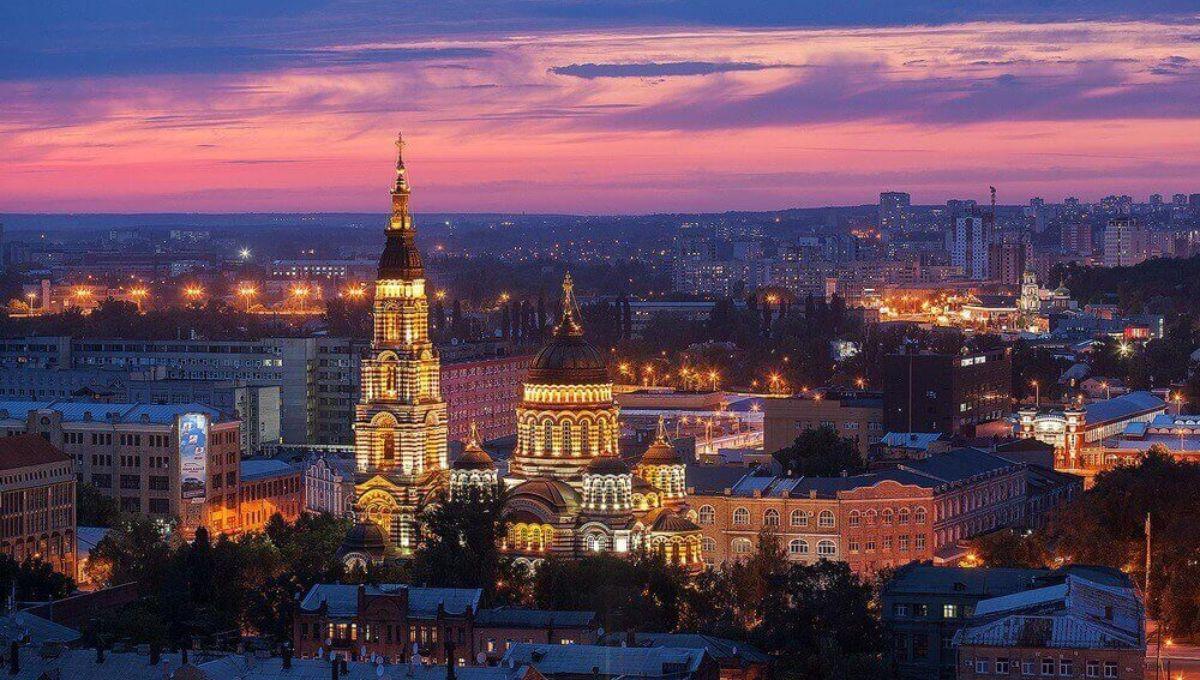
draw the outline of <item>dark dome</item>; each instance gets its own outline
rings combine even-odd
[[[579,494],[568,484],[558,479],[536,478],[517,485],[509,493],[509,500],[525,497],[538,501],[557,512],[574,510],[579,505]]]
[[[476,444],[467,444],[462,453],[453,463],[452,468],[456,470],[493,470],[495,467],[493,460],[487,452]]]
[[[587,473],[602,475],[604,474],[613,475],[629,474],[629,469],[625,462],[617,456],[613,455],[602,455],[594,458],[590,461],[587,467]]]
[[[399,279],[408,280],[425,277],[422,260],[414,239],[413,229],[388,229],[386,237],[386,244],[379,263],[378,274],[378,279]]]
[[[649,465],[661,465],[682,464],[683,462],[680,456],[672,445],[662,439],[656,439],[642,456],[641,463]]]
[[[577,312],[572,281],[569,274],[565,277],[563,286],[562,315],[560,322],[554,329],[550,341],[541,348],[531,364],[526,380],[527,384],[560,385],[583,385],[609,383],[606,363],[599,351],[584,338],[583,329],[576,317]]]
[[[342,542],[339,553],[343,555],[354,552],[376,557],[382,557],[386,549],[387,541],[383,529],[377,523],[370,521],[358,521],[350,528]]]
[[[683,516],[671,511],[666,511],[659,514],[655,519],[651,527],[651,531],[657,532],[678,533],[686,533],[695,532],[700,530],[698,526],[690,520]]]

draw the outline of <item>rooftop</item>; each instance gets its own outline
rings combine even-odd
[[[1096,401],[1084,406],[1087,427],[1093,427],[1099,424],[1114,422],[1148,412],[1165,408],[1166,404],[1162,399],[1148,392],[1138,391],[1104,400]]]
[[[36,466],[57,463],[67,463],[73,461],[70,457],[52,444],[46,439],[38,435],[30,434],[0,438],[0,470],[13,470],[31,466]]]
[[[90,401],[75,401],[58,400],[54,401],[0,401],[0,420],[26,420],[29,412],[47,410],[61,413],[63,422],[84,422],[147,423],[173,426],[181,415],[197,413],[206,415],[214,422],[224,422],[228,420],[216,409],[198,403],[178,404],[102,403]]]
[[[298,472],[298,468],[284,461],[270,458],[261,458],[257,459],[245,459],[240,462],[240,480],[245,481],[251,481],[264,478],[282,476]]]
[[[364,586],[366,596],[400,595],[405,590],[408,595],[408,611],[411,618],[435,618],[440,604],[448,614],[463,614],[468,607],[477,612],[482,594],[480,589],[414,587],[403,584],[381,584]],[[317,584],[311,588],[301,603],[301,610],[316,611],[323,602],[327,603],[330,616],[347,619],[358,614],[358,586],[342,584]]]
[[[705,650],[669,647],[614,647],[599,645],[582,645],[530,644],[522,643],[513,645],[505,654],[502,663],[506,665],[531,665],[543,675],[578,675],[623,676],[637,678],[677,677],[683,674],[694,672],[699,668],[706,654]]]
[[[476,625],[515,628],[588,628],[596,622],[596,613],[587,611],[566,611],[527,609],[512,607],[498,607],[479,611],[475,618]]]

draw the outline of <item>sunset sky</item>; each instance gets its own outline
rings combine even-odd
[[[872,203],[882,190],[910,190],[916,203],[985,197],[989,183],[998,187],[1002,202],[1128,194],[1200,192],[1200,9],[1195,1],[982,0],[977,2],[581,0],[204,1],[74,0],[2,3],[0,18],[0,212],[386,211],[396,130],[404,130],[416,210],[602,213],[760,209]]]

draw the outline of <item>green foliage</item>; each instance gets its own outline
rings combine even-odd
[[[501,558],[498,545],[505,534],[505,525],[501,513],[503,502],[502,488],[498,485],[488,494],[472,488],[466,498],[449,498],[444,496],[421,515],[422,541],[415,554],[411,568],[415,582],[428,586],[482,588],[486,598],[489,602],[497,591],[497,583],[509,574],[507,560]]]
[[[545,561],[536,572],[533,592],[537,607],[552,609],[592,611],[597,613],[601,626],[607,631],[670,631],[677,627],[679,611],[688,592],[687,575],[677,566],[668,564],[660,557],[645,554],[631,559],[607,554],[599,554],[576,560],[552,558]]]
[[[0,602],[6,602],[15,594],[16,602],[42,601],[63,598],[75,590],[75,582],[69,577],[55,571],[51,565],[39,559],[29,558],[19,563],[8,555],[0,555]]]
[[[92,527],[111,527],[119,521],[121,513],[116,498],[103,494],[90,483],[77,483],[76,488],[76,506],[77,526]]]
[[[792,445],[772,454],[786,472],[799,476],[837,476],[843,473],[853,474],[865,470],[865,463],[856,444],[852,439],[841,437],[832,427],[824,426],[817,429],[807,429],[797,437]]]
[[[1172,634],[1180,636],[1200,635],[1200,573],[1195,564],[1195,556],[1200,550],[1200,532],[1194,530],[1200,520],[1200,465],[1174,460],[1163,448],[1155,446],[1135,463],[1117,467],[1097,475],[1094,487],[1077,498],[1057,513],[1045,536],[1056,558],[1064,562],[1105,565],[1127,571],[1139,584],[1145,577],[1145,521],[1148,513],[1152,524],[1152,584],[1148,607],[1152,614],[1158,614]]]
[[[141,517],[122,520],[96,547],[88,564],[89,574],[108,585],[137,581],[141,598],[132,608],[116,612],[99,612],[86,631],[92,639],[170,644],[196,634],[216,644],[233,641],[243,631],[251,630],[275,639],[290,638],[290,624],[297,597],[319,582],[337,582],[343,579],[343,568],[335,553],[349,527],[347,522],[327,515],[303,516],[291,525],[275,515],[263,532],[252,532],[233,537],[221,536],[214,542],[205,529],[199,528],[191,544],[166,539],[155,524]]]
[[[970,548],[982,565],[990,567],[1043,568],[1049,565],[1051,559],[1041,534],[1012,529],[1002,529],[975,537],[970,542]]]

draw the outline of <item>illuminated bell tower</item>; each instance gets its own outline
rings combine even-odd
[[[416,514],[443,482],[447,465],[447,408],[440,391],[440,365],[437,351],[428,334],[428,304],[423,264],[415,242],[415,231],[409,207],[410,189],[402,156],[403,138],[398,138],[397,174],[392,192],[392,213],[379,266],[373,301],[373,335],[369,356],[361,361],[361,398],[355,409],[355,452],[357,473],[355,510],[359,520],[370,520],[380,525],[388,539],[390,551],[406,554],[416,546]]]

